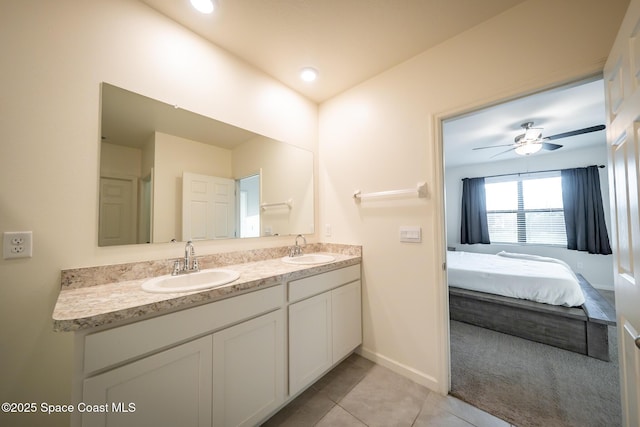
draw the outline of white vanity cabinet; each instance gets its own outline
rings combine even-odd
[[[292,396],[311,383],[329,368],[333,362],[331,340],[331,293],[327,292],[290,305],[289,310],[289,391]]]
[[[82,344],[82,365],[81,398],[77,399],[76,407],[85,405],[91,410],[75,414],[72,424],[86,426],[232,426],[255,425],[285,402],[285,294],[283,284],[189,309],[77,337]]]
[[[331,291],[332,317],[332,350],[333,362],[336,363],[350,353],[358,346],[362,343],[361,289],[361,282],[358,280],[338,288]]]
[[[213,334],[213,426],[254,426],[276,409],[285,399],[285,372],[284,311],[282,309],[223,330]]]
[[[115,427],[164,426],[207,427],[211,426],[211,379],[212,341],[211,336],[206,336],[111,370],[84,380],[83,389],[83,403],[79,410],[88,409],[82,416],[82,425],[86,427],[110,426]]]
[[[288,286],[289,304],[289,394],[294,395],[310,384],[362,343],[360,265],[354,265],[325,273],[290,282]]]
[[[74,369],[72,426],[99,427],[155,426],[228,427],[259,425],[350,353],[362,342],[360,263],[287,282],[285,277],[280,284],[193,307],[112,327],[104,326],[77,332]]]

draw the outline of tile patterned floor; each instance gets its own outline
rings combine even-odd
[[[450,396],[441,396],[387,369],[354,354],[349,357],[262,425],[266,427],[282,426],[291,427],[317,426],[322,427],[405,427],[510,427],[510,424]]]

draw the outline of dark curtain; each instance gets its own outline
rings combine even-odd
[[[472,244],[479,243],[488,244],[490,243],[486,210],[486,196],[484,184],[484,178],[463,178],[463,183],[461,221],[461,244]]]
[[[564,212],[567,240],[567,248],[580,251],[586,251],[592,254],[600,254],[607,255],[612,253],[605,222],[598,169],[597,165],[584,168],[561,170]]]

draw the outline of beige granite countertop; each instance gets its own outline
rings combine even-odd
[[[221,267],[238,271],[241,277],[230,284],[209,290],[175,293],[150,293],[142,290],[141,285],[146,279],[167,274],[174,260],[145,262],[62,271],[62,287],[52,314],[54,331],[72,331],[125,322],[140,318],[157,315],[238,295],[244,293],[277,285],[281,283],[351,265],[361,262],[361,248],[356,246],[316,244],[309,253],[329,253],[336,258],[333,262],[314,265],[293,265],[282,262],[280,258],[286,254],[286,248],[255,252],[249,251],[198,257],[201,269]]]

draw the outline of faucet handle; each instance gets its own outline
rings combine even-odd
[[[199,266],[198,259],[194,257],[193,261],[192,270],[193,271],[199,271]]]
[[[177,259],[174,263],[173,269],[171,274],[174,275],[178,275],[180,271],[180,263]]]

